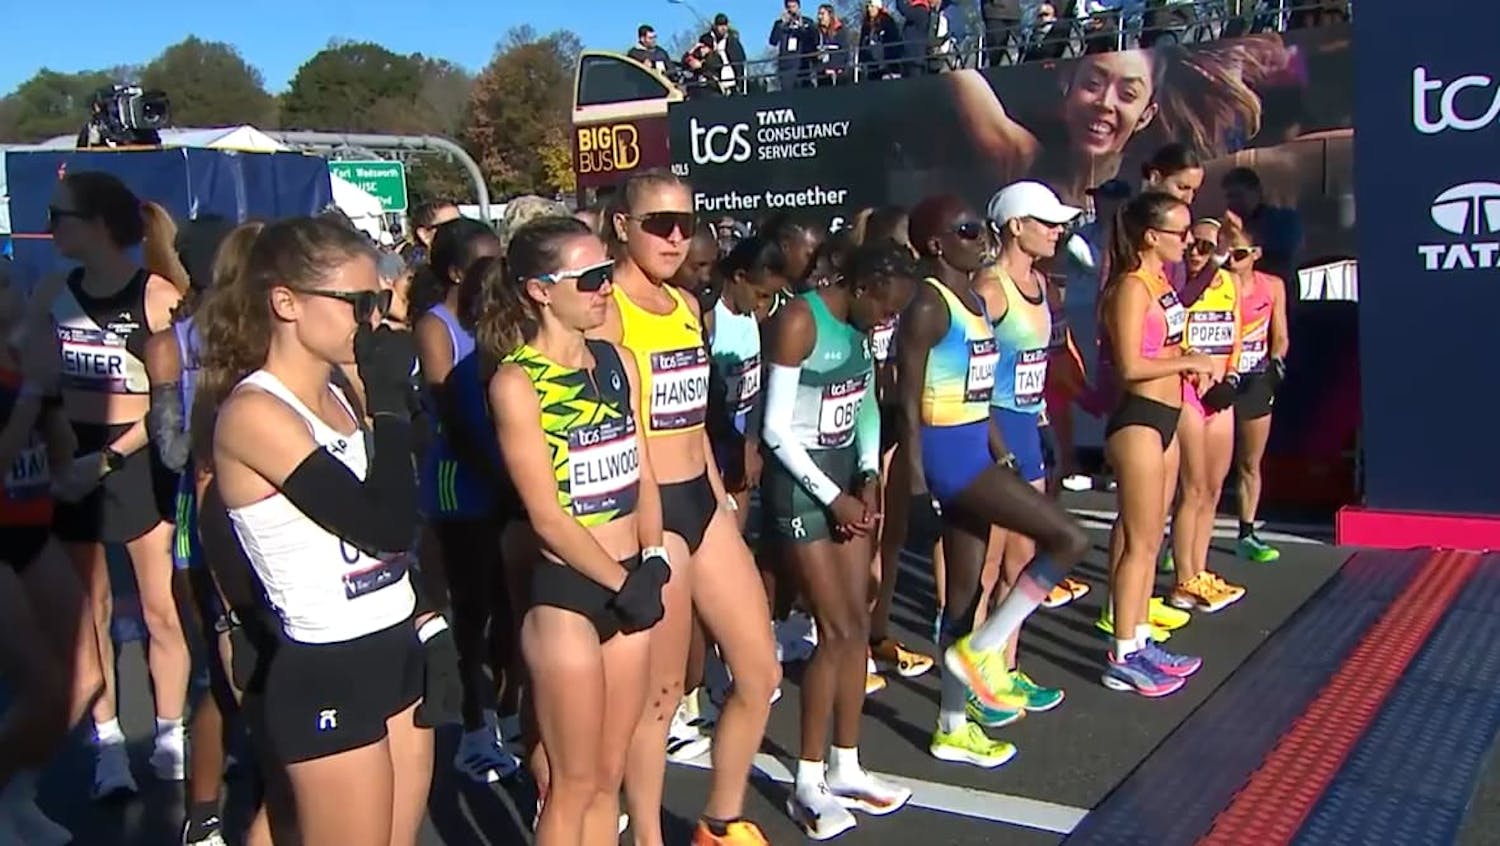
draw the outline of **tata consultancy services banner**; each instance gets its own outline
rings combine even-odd
[[[1359,46],[1355,138],[1360,274],[1359,320],[1366,502],[1370,507],[1397,510],[1500,513],[1500,406],[1492,344],[1500,308],[1500,77],[1494,39],[1500,28],[1500,4],[1432,0],[1416,14],[1400,3],[1362,3],[1357,19]]]
[[[934,192],[955,191],[980,204],[1003,183],[1030,176],[1050,182],[1068,202],[1083,203],[1085,189],[1117,176],[1135,180],[1141,162],[1164,143],[1176,140],[1192,143],[1208,159],[1248,148],[1274,146],[1311,132],[1350,126],[1349,28],[1340,26],[1215,41],[1188,49],[1176,47],[1099,54],[1066,61],[795,92],[773,97],[704,98],[670,107],[673,166],[691,179],[700,211],[752,218],[785,209],[810,209],[833,215],[880,202],[911,203]]]

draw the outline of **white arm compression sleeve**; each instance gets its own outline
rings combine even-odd
[[[843,491],[814,462],[802,445],[797,442],[792,431],[792,423],[800,374],[800,368],[767,363],[766,387],[763,403],[762,441],[789,472],[813,496],[824,505],[830,505]]]

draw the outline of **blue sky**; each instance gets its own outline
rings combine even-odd
[[[4,14],[4,61],[0,61],[0,95],[9,92],[44,66],[67,72],[147,62],[165,47],[190,35],[233,44],[263,74],[271,91],[281,91],[300,65],[334,38],[374,41],[400,53],[417,52],[447,58],[474,71],[488,62],[496,43],[510,27],[525,23],[544,33],[565,27],[578,33],[587,47],[625,50],[633,41],[636,26],[650,22],[666,39],[679,30],[697,26],[694,14],[686,7],[661,0],[363,0],[128,0],[71,0],[62,7],[19,1]],[[775,0],[687,0],[705,17],[724,11],[744,33],[748,54],[757,55],[781,4]]]

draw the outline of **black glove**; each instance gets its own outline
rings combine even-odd
[[[422,728],[434,728],[440,725],[461,722],[462,687],[458,663],[458,654],[452,633],[443,617],[436,616],[418,628],[418,636],[422,643],[424,655],[423,698],[415,713],[415,724]]]
[[[668,560],[659,551],[643,552],[640,566],[630,572],[621,588],[610,602],[610,606],[620,620],[622,632],[629,634],[652,628],[665,614],[661,595],[662,589],[672,576]]]
[[[1201,395],[1201,402],[1204,408],[1210,412],[1218,412],[1228,408],[1235,403],[1238,390],[1239,379],[1231,377],[1217,383]]]
[[[1286,374],[1286,365],[1284,359],[1277,357],[1272,357],[1265,377],[1271,381],[1269,382],[1272,392],[1276,390],[1284,379]]]
[[[416,348],[412,333],[383,326],[374,329],[362,324],[355,335],[354,347],[358,373],[364,386],[366,401],[371,416],[384,413],[405,417],[411,412],[408,400],[416,358]]]

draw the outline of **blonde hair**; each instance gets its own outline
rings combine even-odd
[[[143,263],[147,270],[170,281],[180,294],[187,294],[190,284],[189,275],[176,250],[177,225],[165,208],[153,201],[142,201],[140,208],[144,231],[142,246]]]

